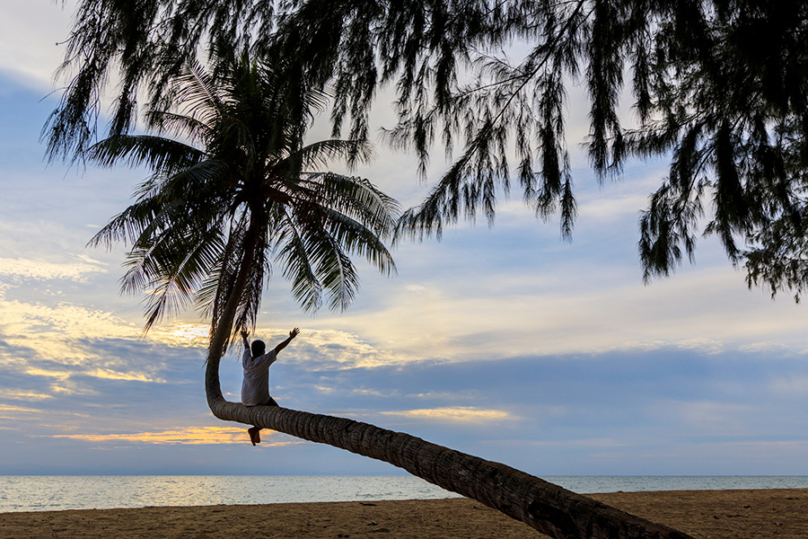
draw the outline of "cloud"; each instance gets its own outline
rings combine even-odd
[[[437,270],[429,280],[391,284],[388,294],[373,312],[348,313],[338,318],[312,322],[318,327],[329,325],[342,331],[359,335],[370,344],[382,344],[402,362],[441,358],[451,361],[511,357],[522,355],[595,354],[612,351],[649,350],[669,347],[713,353],[777,341],[781,347],[796,351],[806,349],[806,337],[802,330],[808,322],[808,312],[788,301],[773,302],[763,294],[745,291],[742,277],[729,267],[723,265],[691,272],[645,286],[631,276],[612,274],[613,269],[559,267],[539,278],[531,278],[529,269],[500,267],[486,274],[473,274],[473,284],[469,278],[450,278]]]
[[[724,442],[722,445],[728,446],[747,447],[761,448],[765,449],[786,448],[801,448],[808,449],[808,440],[777,440],[755,441]]]
[[[24,370],[26,375],[33,376],[37,376],[55,378],[61,381],[65,381],[70,378],[72,373],[68,371],[62,371],[42,369],[37,368],[33,367],[29,367]]]
[[[312,329],[306,328],[296,340],[293,361],[305,363],[312,370],[337,368],[342,369],[367,368],[406,363],[414,359],[388,347],[381,347],[371,344],[358,333],[348,331],[329,329]],[[281,339],[285,335],[281,333],[276,339]]]
[[[284,362],[294,364],[305,364],[307,369],[311,371],[339,369],[368,368],[405,363],[414,359],[400,353],[372,345],[355,333],[330,329],[319,329],[301,326],[301,334],[294,342],[292,346],[283,351]],[[209,328],[207,324],[178,322],[156,327],[151,330],[147,337],[151,341],[172,346],[206,348],[209,340]],[[251,338],[263,340],[270,348],[288,337],[288,328],[259,326]],[[241,357],[241,343],[236,343],[231,349],[231,354]]]
[[[467,400],[479,397],[469,392],[445,391],[431,391],[427,392],[414,393],[406,395],[406,397],[422,400],[433,400],[454,401],[460,399]]]
[[[11,405],[0,404],[0,411],[5,412],[20,412],[33,413],[37,413],[41,412],[41,410],[19,406]]]
[[[85,362],[88,356],[88,351],[76,349],[75,342],[80,339],[108,338],[139,339],[140,331],[138,327],[109,312],[99,309],[90,309],[82,306],[64,302],[51,305],[40,303],[30,303],[17,300],[6,300],[0,293],[0,335],[11,345],[36,348],[36,354],[41,358],[58,361],[63,364],[80,364]]]
[[[154,432],[143,432],[127,434],[66,434],[52,435],[53,438],[66,438],[91,442],[130,442],[157,445],[210,445],[233,444],[244,444],[246,436],[246,428],[228,427],[187,427],[183,428]],[[268,440],[276,432],[267,430],[262,433],[262,446],[267,447],[292,445],[306,442],[290,441],[273,442]]]
[[[43,260],[36,260],[20,258],[0,258],[0,277],[9,277],[13,279],[60,280],[68,280],[85,283],[90,275],[97,273],[106,273],[107,269],[102,263],[85,256],[81,256],[82,262],[65,263],[61,262],[50,262]]]
[[[509,413],[499,410],[489,410],[470,407],[444,407],[440,408],[419,409],[399,411],[385,411],[380,414],[387,415],[430,420],[467,423],[477,423],[507,419],[513,419]]]
[[[134,371],[123,372],[110,369],[93,369],[82,372],[83,375],[110,380],[119,380],[145,382],[158,383],[165,383],[165,380],[160,378],[155,378],[146,373]]]
[[[723,436],[732,436],[749,435],[751,431],[750,416],[754,416],[758,410],[754,405],[746,403],[740,404],[716,401],[694,401],[688,402],[670,403],[658,403],[654,407],[660,407],[659,414],[681,422],[689,434],[694,435]]]
[[[168,326],[154,337],[143,339],[141,327],[110,312],[64,301],[54,303],[25,301],[6,298],[17,286],[8,285],[0,291],[0,340],[5,346],[0,349],[0,362],[7,370],[52,379],[51,391],[61,393],[82,393],[87,391],[71,381],[80,376],[109,380],[120,380],[161,383],[166,380],[157,373],[162,367],[162,361],[143,362],[141,358],[134,358],[121,347],[163,344],[189,346],[190,339],[181,340],[174,335],[188,331],[181,326],[174,328]],[[88,274],[98,270],[91,258],[86,264],[36,264],[31,261],[0,259],[0,275],[22,275],[28,278],[47,280],[66,278],[82,282]]]
[[[779,355],[790,355],[791,350],[781,342],[766,340],[768,341],[755,342],[737,347],[739,351],[752,353],[769,352],[767,353],[775,352]],[[806,353],[806,350],[800,350],[799,353]]]
[[[164,324],[155,328],[144,337],[139,325],[106,310],[89,308],[84,305],[67,301],[25,301],[8,297],[23,287],[14,282],[0,291],[0,344],[0,364],[10,371],[50,380],[50,394],[92,394],[92,383],[79,377],[150,383],[165,383],[166,363],[158,354],[145,361],[141,356],[148,347],[165,345],[179,349],[205,350],[208,342],[209,325],[181,320]],[[304,327],[304,336],[283,354],[289,363],[305,365],[308,371],[361,368],[405,362],[408,358],[371,345],[353,333],[336,330],[309,329]],[[17,275],[49,281],[63,277],[80,281],[98,268],[90,258],[80,264],[38,264],[20,259],[0,259],[0,275]],[[284,339],[289,329],[260,327],[257,333],[271,345]],[[238,353],[241,347],[235,346],[233,350]]]
[[[490,441],[484,442],[490,444],[497,444],[534,447],[591,448],[613,448],[626,447],[627,444],[610,438],[587,438],[585,439],[544,440],[502,440]]]
[[[4,404],[0,404],[0,420],[20,421],[23,420],[27,422],[37,418],[41,420],[44,415],[43,410],[28,407]]]
[[[53,398],[53,395],[32,391],[20,390],[9,388],[3,388],[2,397],[7,399],[31,401],[39,401]]]
[[[206,324],[175,322],[153,327],[147,335],[150,340],[171,346],[186,347],[207,347],[209,340],[210,330],[210,326]]]
[[[148,383],[164,384],[167,380],[148,371],[160,369],[160,365],[147,365],[145,370],[126,370],[129,358],[117,358],[107,363],[119,363],[118,369],[106,368],[97,368],[92,364],[97,360],[88,356],[85,364],[74,366],[71,370],[67,370],[49,366],[45,368],[36,367],[36,361],[31,365],[24,367],[19,371],[28,376],[45,378],[51,380],[49,388],[53,395],[91,395],[96,393],[92,382],[80,379],[87,377],[97,380],[122,381]]]
[[[14,47],[8,46],[0,47],[0,69],[13,71],[24,74],[25,78],[34,83],[37,87],[46,88],[55,70],[61,62],[65,48],[56,46],[56,42],[67,38],[69,19],[76,3],[72,0],[56,3],[46,0],[28,0],[24,2],[17,2],[12,0],[3,2],[3,16],[0,20],[0,35],[4,36],[5,43],[20,44]]]
[[[648,196],[640,194],[632,194],[624,196],[618,196],[610,191],[608,196],[594,197],[580,204],[578,208],[581,218],[589,222],[609,223],[618,220],[625,219],[626,214],[631,214],[639,216],[641,210],[645,210],[648,205]]]
[[[131,380],[159,382],[161,377],[150,371],[154,366],[129,365],[129,360],[92,344],[104,340],[118,340],[136,343],[141,340],[139,328],[108,312],[67,303],[61,303],[54,306],[6,300],[0,292],[0,338],[11,348],[4,352],[0,349],[0,366],[33,376],[41,376],[53,379],[53,391],[72,393],[80,390],[68,381],[78,375],[107,379]]]
[[[800,375],[784,377],[777,377],[769,383],[769,389],[774,393],[779,395],[796,396],[803,396],[808,394],[808,376]]]
[[[398,391],[389,391],[361,388],[355,388],[333,387],[318,384],[310,386],[312,389],[320,393],[331,396],[348,397],[379,397],[384,398],[398,396]]]

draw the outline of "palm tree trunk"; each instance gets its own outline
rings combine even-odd
[[[244,290],[252,261],[252,249],[247,249],[231,295],[226,304],[209,349],[206,370],[206,395],[210,409],[217,418],[270,429],[310,441],[326,444],[389,463],[438,486],[470,498],[524,522],[541,532],[558,539],[693,539],[682,532],[639,518],[510,467],[440,446],[410,435],[343,418],[309,413],[278,407],[249,407],[226,401],[222,395],[218,373],[220,360],[230,333],[240,297]]]
[[[210,409],[217,418],[270,429],[313,442],[324,443],[397,466],[429,482],[477,501],[524,522],[541,532],[558,539],[664,539],[690,539],[688,535],[673,529],[647,521],[502,464],[486,460],[446,448],[407,434],[383,429],[369,424],[338,417],[307,413],[280,407],[249,407],[227,401],[222,397],[218,378],[218,360],[207,362],[206,391]]]
[[[221,392],[219,376],[219,364],[229,338],[240,299],[245,290],[251,267],[254,262],[255,245],[258,237],[258,228],[260,221],[257,217],[256,212],[251,212],[250,224],[245,234],[245,246],[244,253],[233,288],[228,298],[209,346],[206,362],[206,371],[205,378],[206,394],[209,406],[212,410],[216,399],[224,400]]]
[[[691,537],[676,530],[644,520],[502,464],[489,461],[434,444],[410,435],[343,418],[309,413],[278,407],[248,407],[209,396],[212,412],[220,419],[268,428],[313,442],[324,443],[362,455],[390,463],[443,488],[466,496],[524,522],[541,532],[558,539],[584,538],[623,539],[633,538],[686,539]]]

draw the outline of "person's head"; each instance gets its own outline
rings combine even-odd
[[[253,357],[257,357],[265,354],[266,348],[265,343],[260,340],[256,340],[251,343],[251,352]]]

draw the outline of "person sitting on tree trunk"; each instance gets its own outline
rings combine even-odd
[[[271,406],[279,406],[269,393],[269,367],[277,358],[277,354],[289,344],[299,333],[299,329],[295,328],[289,332],[289,337],[267,353],[264,341],[256,340],[250,344],[247,330],[242,330],[241,334],[245,350],[242,355],[243,379],[241,393],[242,404],[249,407],[258,405]],[[260,427],[252,426],[248,431],[252,445],[260,444]]]

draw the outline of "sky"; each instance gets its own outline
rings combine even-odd
[[[357,419],[541,475],[808,475],[808,310],[785,294],[773,300],[765,289],[747,289],[742,268],[732,268],[714,237],[699,239],[695,265],[684,265],[672,277],[643,284],[637,250],[639,213],[665,174],[665,161],[630,162],[621,180],[599,186],[581,150],[588,106],[581,88],[570,89],[568,134],[580,213],[572,242],[562,242],[557,221],[538,221],[516,193],[500,198],[495,225],[461,223],[445,232],[443,239],[399,244],[394,251],[398,274],[388,279],[362,264],[360,294],[345,313],[304,314],[291,299],[288,284],[276,275],[266,287],[256,335],[272,345],[297,325],[302,332],[271,368],[272,395],[284,407]],[[264,433],[262,445],[252,448],[244,426],[215,419],[206,407],[203,384],[206,322],[190,310],[143,335],[142,297],[119,294],[125,250],[86,247],[95,232],[131,202],[130,195],[146,170],[101,170],[45,162],[40,133],[60,94],[53,74],[63,55],[73,2],[0,0],[0,421],[0,475],[35,474],[402,474],[387,464],[277,433]],[[417,203],[448,164],[436,152],[426,183],[418,182],[415,159],[377,143],[375,161],[357,170],[408,207]],[[222,388],[228,400],[239,400],[241,369],[234,352],[221,365]],[[391,114],[380,104],[372,117],[375,127],[390,126]]]

